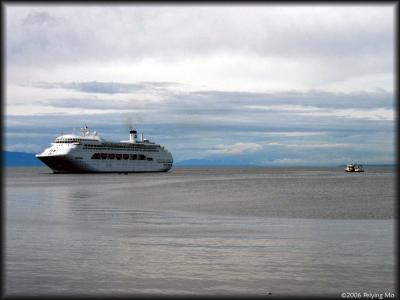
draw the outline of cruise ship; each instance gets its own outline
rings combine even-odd
[[[140,141],[137,137],[137,130],[131,129],[129,133],[129,140],[117,142],[110,142],[101,138],[96,131],[91,132],[86,125],[81,131],[81,135],[69,134],[59,136],[52,142],[50,147],[46,149],[41,153],[35,156],[53,170],[53,173],[120,173],[143,172],[165,172],[171,169],[173,162],[172,154],[162,146],[143,138],[142,132]]]

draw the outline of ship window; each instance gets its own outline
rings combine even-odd
[[[107,157],[107,153],[101,153],[101,159],[106,159]]]
[[[122,154],[116,154],[116,158],[117,160],[121,160],[122,156]]]
[[[139,160],[145,160],[146,159],[145,155],[141,154],[139,156]]]
[[[115,155],[116,154],[111,153],[109,154],[108,155],[109,159],[114,159]]]
[[[93,154],[94,155],[90,158],[95,159],[100,159],[100,154],[98,153],[97,153]]]
[[[149,157],[146,159],[149,161],[153,161],[153,158]]]
[[[125,160],[129,159],[129,154],[123,154],[123,159]]]
[[[137,154],[130,154],[130,160],[136,160],[137,158]]]

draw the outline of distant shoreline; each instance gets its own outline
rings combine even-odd
[[[187,167],[196,168],[345,168],[347,164],[337,165],[292,165],[294,166],[286,165],[259,165],[248,163],[249,164],[244,163],[242,164],[234,162],[220,161],[216,160],[212,161],[204,159],[192,159],[175,162],[173,165],[174,168],[183,168]],[[3,151],[4,167],[46,167],[42,162],[37,159],[34,153],[19,152]],[[396,164],[369,164],[361,163],[365,168],[376,167],[396,167]]]
[[[343,168],[346,166],[268,166],[246,165],[177,165],[172,167],[175,169],[183,169],[187,168],[198,169],[204,169],[208,168],[215,169],[221,169],[225,168],[227,169],[252,168],[256,168],[261,169],[259,168],[278,169],[326,169],[339,168]],[[17,165],[4,166],[5,169],[20,168],[48,168],[47,166]],[[366,168],[396,168],[398,165],[362,165]]]

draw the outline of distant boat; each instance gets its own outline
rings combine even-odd
[[[348,164],[345,169],[346,172],[364,172],[364,169],[362,165],[360,164]]]

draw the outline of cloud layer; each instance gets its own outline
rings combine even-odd
[[[6,5],[7,59],[10,78],[21,79],[21,68],[29,76],[47,81],[68,79],[79,81],[174,81],[192,85],[197,89],[202,85],[226,90],[233,86],[240,89],[286,89],[290,87],[297,89],[324,88],[345,90],[383,87],[393,90],[394,54],[394,5],[329,6],[323,5],[280,6],[276,5],[185,5],[161,6],[132,5],[104,7],[98,6],[20,6]]]
[[[208,150],[209,153],[226,154],[235,154],[248,153],[252,153],[258,151],[262,149],[262,146],[256,143],[243,143],[239,142],[232,145],[226,145],[220,144],[222,145],[216,145],[214,149],[212,149]]]
[[[70,5],[16,5],[6,4],[6,142],[8,149],[37,149],[45,146],[61,131],[69,132],[87,122],[106,138],[125,141],[128,118],[151,139],[164,144],[172,151],[176,160],[195,158],[239,160],[254,164],[268,165],[346,163],[354,159],[375,163],[392,162],[394,158],[394,124],[396,120],[394,110],[394,5],[155,5],[74,6]]]
[[[56,109],[56,113],[47,113],[39,112],[33,115],[9,115],[6,119],[7,129],[7,140],[11,145],[20,143],[22,135],[18,132],[31,132],[25,139],[31,144],[39,141],[44,146],[62,130],[68,132],[84,123],[91,125],[106,138],[113,140],[125,140],[129,120],[151,139],[166,145],[174,154],[177,161],[192,158],[214,158],[225,159],[229,156],[239,156],[231,161],[244,161],[254,164],[279,165],[291,162],[299,164],[326,164],[345,163],[354,159],[380,163],[394,161],[394,96],[390,93],[379,91],[372,93],[355,93],[303,92],[265,93],[210,91],[198,91],[188,92],[171,90],[167,87],[158,95],[159,99],[152,101],[133,97],[136,92],[123,94],[124,98],[117,100],[113,99],[108,92],[100,93],[98,89],[80,91],[75,86],[86,86],[85,83],[71,85],[67,83],[62,87],[72,89],[77,97],[46,99],[38,103],[37,107]],[[47,90],[54,84],[48,83],[34,88]],[[39,139],[39,131],[43,133],[43,138]],[[132,82],[133,87],[141,84]]]

